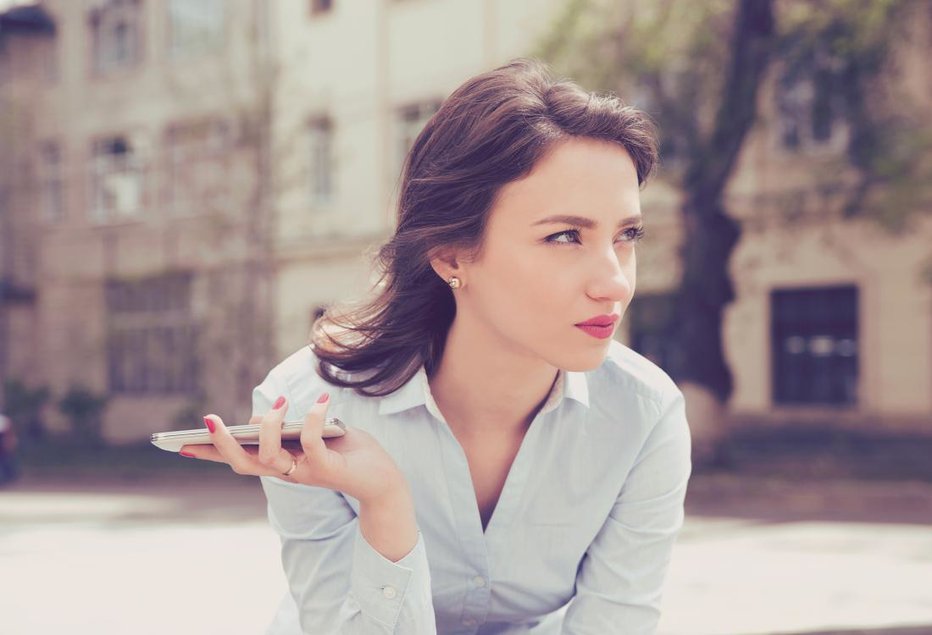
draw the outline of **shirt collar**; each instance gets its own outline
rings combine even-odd
[[[392,414],[418,406],[426,404],[426,397],[429,392],[429,386],[427,382],[426,373],[422,364],[413,376],[403,385],[398,389],[390,394],[382,397],[379,406],[379,414]]]
[[[402,387],[390,394],[381,398],[378,414],[394,414],[415,407],[423,405],[439,418],[439,412],[431,394],[424,367],[422,364],[413,376]],[[555,383],[548,398],[540,412],[542,414],[554,409],[558,406],[564,397],[574,400],[589,408],[589,399],[588,384],[585,372],[567,371],[560,369]]]

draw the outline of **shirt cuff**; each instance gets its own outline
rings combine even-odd
[[[362,613],[394,628],[407,598],[409,603],[408,609],[417,613],[422,607],[409,605],[431,602],[428,562],[421,532],[418,531],[417,542],[413,549],[399,561],[393,562],[374,549],[365,539],[357,526],[353,560],[351,584],[352,592],[360,606]]]

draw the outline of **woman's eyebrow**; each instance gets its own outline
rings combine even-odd
[[[597,222],[591,219],[584,217],[572,215],[552,215],[537,221],[532,224],[532,226],[543,224],[554,224],[558,223],[575,225],[586,229],[590,229],[599,226]],[[636,223],[641,221],[643,217],[640,213],[623,219],[618,224],[619,228],[627,225]]]

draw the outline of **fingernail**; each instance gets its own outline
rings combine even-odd
[[[318,398],[317,403],[324,403],[328,401],[329,397],[329,393],[325,392]]]
[[[189,452],[185,451],[181,451],[178,453],[182,456],[190,458],[194,458],[196,456],[195,455]]]
[[[214,433],[215,430],[215,426],[213,421],[207,417],[204,417],[204,422],[210,433]]]
[[[282,406],[285,402],[285,397],[283,396],[278,397],[278,398],[273,406],[273,410],[276,410],[282,407]]]

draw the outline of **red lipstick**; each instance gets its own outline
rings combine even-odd
[[[620,318],[617,314],[602,315],[595,316],[583,322],[578,323],[575,325],[591,336],[601,339],[605,339],[611,337],[614,333],[616,321]]]

